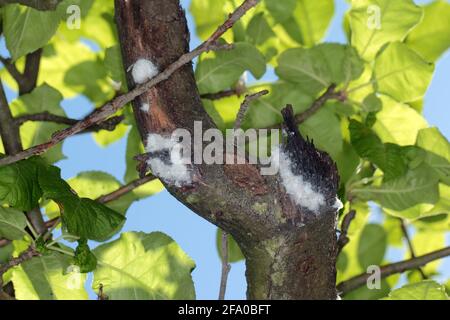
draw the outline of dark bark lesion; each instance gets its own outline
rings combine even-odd
[[[328,208],[303,224],[291,218],[309,214],[300,207],[292,204],[285,192],[278,176],[261,176],[257,165],[250,164],[238,165],[194,165],[197,173],[196,181],[188,188],[165,184],[168,191],[193,211],[232,235],[240,246],[246,258],[248,287],[248,297],[254,299],[336,299],[335,279],[336,237],[335,229],[336,213]],[[116,0],[116,20],[125,69],[140,58],[148,58],[162,70],[188,51],[189,34],[184,12],[181,8],[178,0]],[[178,128],[183,128],[194,134],[194,121],[202,121],[204,130],[216,127],[203,107],[195,79],[192,64],[188,62],[168,79],[158,84],[136,99],[132,103],[139,130],[144,144],[149,133],[167,134]],[[289,138],[286,146],[300,159],[301,169],[307,169],[314,183],[318,183],[321,189],[328,191],[327,196],[335,198],[338,178],[335,166],[325,154],[317,151],[312,144],[298,136]],[[151,102],[149,115],[143,114],[140,110],[143,102]],[[127,80],[130,89],[136,85],[128,73]],[[309,163],[313,163],[313,169],[307,167]],[[244,182],[250,173],[253,177]],[[291,122],[285,125],[290,128]]]

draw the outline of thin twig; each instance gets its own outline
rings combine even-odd
[[[10,269],[26,261],[31,259],[36,256],[39,256],[40,254],[36,249],[32,243],[26,250],[21,253],[18,257],[10,259],[6,264],[0,265],[0,292],[3,285],[2,280],[3,274],[4,274]]]
[[[0,61],[4,66],[8,72],[12,77],[18,84],[22,82],[24,78],[24,75],[21,73],[19,71],[11,60],[11,59],[0,56]]]
[[[446,257],[450,255],[450,246],[445,248],[441,249],[418,257],[403,261],[386,265],[380,267],[380,274],[382,279],[394,274],[401,273],[408,270],[413,270],[423,266],[430,262]],[[367,280],[371,275],[367,273],[363,273],[349,279],[338,284],[337,288],[339,292],[344,294],[366,284]]]
[[[19,116],[14,119],[17,125],[21,125],[28,121],[43,122],[51,122],[60,124],[73,125],[77,124],[81,120],[73,119],[62,116],[52,114],[48,112],[44,112],[40,113],[32,114],[27,114]],[[103,130],[112,131],[116,128],[118,124],[122,122],[125,116],[120,116],[114,116],[103,121],[88,128],[84,132],[91,132]]]
[[[407,243],[408,248],[410,253],[411,258],[416,258],[416,256],[414,248],[411,240],[409,236],[408,232],[404,219],[399,218],[401,229],[404,237]],[[422,278],[424,279],[428,279],[427,275],[424,273],[423,269],[419,267],[417,269],[421,275]]]
[[[258,4],[260,0],[246,0],[240,5],[218,29],[204,42],[192,51],[184,54],[162,72],[157,75],[146,83],[139,85],[130,91],[113,99],[98,109],[83,120],[72,126],[63,130],[56,132],[48,142],[32,147],[17,154],[8,156],[0,159],[0,165],[7,165],[27,158],[34,155],[41,154],[67,138],[87,129],[93,125],[101,122],[114,114],[121,108],[159,83],[166,80],[179,69],[191,61],[202,53],[210,51],[218,39],[229,29],[249,10]]]
[[[234,128],[235,130],[239,129],[246,113],[249,107],[251,102],[261,97],[262,96],[266,95],[270,92],[267,90],[263,90],[253,94],[246,95],[244,100],[241,105],[237,115],[236,118]]]
[[[101,203],[107,203],[117,199],[130,192],[142,185],[146,183],[157,179],[154,175],[150,174],[149,174],[145,176],[145,177],[134,180],[129,183],[110,193],[102,196],[96,199]]]
[[[228,262],[228,233],[222,230],[221,245],[222,267],[220,286],[219,293],[219,300],[224,300],[225,298],[226,289],[227,285],[228,275],[231,269],[231,265]]]
[[[344,217],[341,224],[341,230],[340,235],[337,242],[337,255],[339,255],[340,254],[342,250],[349,241],[348,232],[351,222],[352,222],[356,215],[356,211],[354,210],[350,210]]]

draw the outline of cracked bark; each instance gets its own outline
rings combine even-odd
[[[193,165],[194,182],[191,186],[178,188],[169,184],[164,184],[171,194],[197,214],[231,234],[239,244],[246,258],[248,288],[247,293],[248,299],[335,299],[337,295],[335,286],[336,274],[335,266],[337,249],[335,228],[336,210],[326,205],[317,215],[295,205],[286,194],[278,176],[260,176],[258,166],[249,164],[235,165]],[[139,58],[148,58],[162,70],[188,50],[189,34],[184,13],[179,4],[179,0],[115,0],[116,18],[125,70]],[[194,121],[202,121],[204,130],[216,127],[203,108],[195,80],[191,62],[182,67],[169,78],[134,100],[132,104],[140,133],[145,145],[148,133],[168,134],[177,128],[183,128],[194,134]],[[326,178],[318,181],[327,193],[327,199],[336,196],[337,177],[334,165],[327,156],[316,151],[312,144],[304,140],[297,132],[296,143],[289,142],[286,146],[303,163],[319,162],[324,166],[314,166],[310,169],[314,177],[321,175]],[[144,102],[150,104],[150,112],[142,112],[141,107]],[[135,86],[131,75],[127,73],[127,81],[130,88]],[[326,181],[331,182],[331,189],[326,185]]]

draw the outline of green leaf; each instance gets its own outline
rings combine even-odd
[[[428,227],[438,225],[442,225],[446,231],[450,225],[450,220],[446,219],[448,213],[450,215],[450,187],[443,184],[439,184],[439,200],[434,204],[422,203],[401,211],[397,211],[385,208],[383,210],[388,214],[395,217],[399,217],[410,220],[415,220],[419,219],[424,223],[419,225]],[[444,215],[444,219],[440,218]],[[422,218],[426,218],[428,219],[420,219]]]
[[[25,211],[28,211],[36,207],[41,196],[42,192],[38,182],[38,159],[34,158],[30,158],[30,159],[17,162],[10,165],[0,167],[0,203],[4,203],[8,204],[12,207]]]
[[[147,234],[140,232],[126,232],[121,234],[119,239],[109,243],[101,245],[93,250],[98,262],[97,268],[94,272],[94,277],[92,288],[97,291],[102,284],[104,293],[112,300],[183,299],[195,299],[195,291],[190,272],[196,267],[191,258],[168,236],[159,232]]]
[[[66,227],[68,232],[79,237],[99,241],[103,241],[109,238],[119,230],[124,223],[125,217],[113,210],[93,200],[86,198],[79,198],[71,189],[68,183],[60,178],[60,169],[56,167],[48,167],[39,171],[39,183],[44,193],[44,197],[52,200],[56,202],[60,208],[63,225]]]
[[[82,20],[80,22],[80,29],[69,29],[66,23],[61,24],[57,33],[63,35],[61,36],[73,43],[79,42],[80,40],[87,39],[93,42],[103,49],[113,46],[117,43],[117,34],[114,22],[114,0],[95,1],[91,0],[64,0],[62,4],[57,8],[61,9],[65,21],[70,15],[67,11],[67,7],[74,4],[79,6]]]
[[[267,8],[267,9],[277,22],[282,22],[289,18],[291,16],[295,9],[297,5],[297,0],[286,0],[282,1],[274,0],[265,0],[265,4]]]
[[[216,52],[212,58],[211,54],[199,61],[195,74],[198,86],[201,93],[210,93],[217,92],[230,87],[240,78],[244,71],[249,70],[255,78],[259,78],[263,76],[266,70],[266,66],[265,57],[251,44],[243,42],[234,43],[234,48],[230,50],[223,50]]]
[[[421,282],[410,284],[404,286],[399,289],[392,291],[387,298],[383,298],[386,300],[447,300],[449,299],[447,295],[443,286],[431,280],[426,280]]]
[[[360,156],[369,160],[384,172],[384,180],[386,181],[405,174],[407,169],[406,162],[404,159],[402,149],[398,145],[389,143],[383,144],[379,137],[369,128],[355,120],[351,120],[349,127],[352,145]]]
[[[126,79],[124,70],[122,57],[119,44],[114,46],[110,47],[105,50],[104,65],[107,70],[109,77],[115,81],[120,82],[122,86],[126,87]]]
[[[383,142],[388,143],[395,143],[403,146],[415,144],[417,135],[420,130],[429,127],[423,116],[418,113],[417,111],[405,104],[400,103],[387,96],[381,96],[380,99],[382,100],[383,106],[382,110],[376,114],[377,121],[374,123],[373,129]]]
[[[275,71],[278,76],[282,79],[299,84],[304,91],[314,96],[332,84],[342,84],[358,78],[363,73],[363,64],[354,49],[348,46],[330,43],[326,43],[307,49],[301,48],[289,49],[282,53],[278,59],[278,66]]]
[[[246,32],[248,37],[250,40],[249,42],[255,45],[260,45],[267,41],[270,38],[275,36],[275,34],[265,18],[263,11],[253,17],[248,24]]]
[[[450,185],[450,144],[448,141],[437,128],[427,128],[419,131],[417,138],[416,145],[430,152],[426,154],[426,161],[430,166],[434,168],[439,175],[442,181],[448,185]]]
[[[320,42],[324,36],[332,19],[334,12],[334,0],[323,0],[319,1],[311,0],[298,0],[296,8],[293,11],[293,15],[291,19],[284,21],[283,26],[289,34],[295,40],[302,45],[310,47]],[[280,3],[284,3],[286,1],[277,1]],[[284,10],[288,10],[291,8],[287,8]]]
[[[380,49],[386,43],[403,40],[413,27],[421,21],[423,13],[423,9],[414,4],[412,0],[362,0],[358,1],[352,1],[352,7],[349,15],[349,19],[351,31],[351,44],[356,48],[363,59],[367,61],[372,61]]]
[[[281,109],[288,104],[293,104],[294,113],[298,113],[304,111],[310,106],[314,99],[311,95],[305,92],[302,87],[294,83],[288,83],[279,81],[268,85],[259,86],[251,89],[258,90],[267,89],[270,93],[251,103],[245,117],[242,126],[244,128],[266,128],[282,122]],[[240,100],[233,98],[222,104],[220,100],[214,103],[216,109],[221,115],[226,124],[233,125],[237,113],[239,109]]]
[[[25,228],[27,224],[26,222],[26,218],[23,212],[12,208],[8,208],[0,206],[0,238],[5,238],[11,240],[17,240],[23,238],[24,235],[26,235]]]
[[[86,279],[86,275],[79,273],[79,268],[75,266],[70,266],[66,257],[58,253],[52,252],[51,254],[33,258],[24,262],[18,267],[14,268],[12,274],[12,280],[15,291],[15,297],[19,300],[88,300],[88,295],[84,287]]]
[[[446,232],[442,231],[440,232],[436,230],[417,229],[412,239],[412,244],[416,255],[421,256],[441,249],[446,246]],[[437,259],[439,260],[433,261],[422,267],[422,268],[426,274],[431,274],[436,272],[442,263],[442,259]],[[405,258],[411,258],[409,255]]]
[[[401,102],[415,101],[421,99],[424,95],[431,81],[434,70],[434,64],[425,61],[405,44],[398,42],[394,42],[387,46],[376,59],[375,64],[375,76],[377,83],[379,92],[386,94]]]
[[[227,235],[228,243],[228,262],[231,263],[238,262],[245,259],[240,249],[240,248],[234,239],[230,234]],[[218,228],[216,234],[216,245],[218,254],[220,259],[222,260],[222,234],[223,234],[222,230]]]
[[[362,105],[364,111],[369,113],[372,112],[379,112],[382,108],[382,102],[380,98],[378,98],[376,94],[372,93],[373,94],[370,94],[363,100]]]
[[[300,125],[299,129],[303,136],[306,136],[313,140],[316,147],[321,150],[325,151],[330,154],[333,158],[338,156],[338,154],[343,150],[343,141],[340,124],[339,120],[332,110],[323,108]]]
[[[213,1],[207,0],[192,0],[191,3],[190,10],[195,22],[196,33],[201,40],[206,40],[217,28],[220,25],[225,21],[227,17],[227,13],[225,10],[225,5],[229,0],[217,0]]]
[[[407,45],[421,55],[426,61],[436,61],[450,46],[450,4],[445,1],[438,0],[424,6],[424,17],[421,23],[413,29],[406,40]]]
[[[352,189],[352,193],[358,197],[365,200],[374,200],[378,202],[384,207],[399,211],[404,210],[420,203],[426,203],[433,204],[437,202],[439,198],[439,193],[438,184],[439,178],[432,168],[423,163],[416,168],[408,170],[406,174],[400,177],[384,182],[378,186],[373,185],[364,187],[360,187]]]
[[[6,40],[6,44],[13,61],[44,46],[56,32],[60,19],[60,15],[57,10],[51,11],[41,11],[28,7],[23,6],[16,4],[12,4],[3,7],[3,30]]]
[[[387,236],[385,231],[380,225],[374,224],[369,224],[364,227],[360,238],[357,251],[359,264],[363,270],[366,270],[369,266],[374,265],[380,265],[382,261],[386,251],[387,247]]]
[[[98,145],[102,147],[106,147],[116,142],[125,137],[129,129],[129,126],[123,123],[117,124],[113,131],[106,130],[102,130],[93,133],[93,137],[95,141]]]
[[[31,93],[23,95],[12,102],[11,107],[14,116],[19,116],[27,114],[42,113],[47,112],[59,116],[67,116],[60,104],[63,98],[59,91],[45,83],[34,89]],[[27,148],[47,142],[55,132],[68,126],[49,122],[43,122],[29,121],[20,126],[20,131],[23,147]],[[53,163],[65,158],[62,152],[62,142],[46,152],[43,156],[49,163]]]
[[[96,269],[97,264],[97,260],[95,256],[91,251],[87,243],[87,240],[79,240],[78,243],[79,243],[75,251],[74,261],[75,265],[79,266],[80,268],[80,272],[83,273],[87,273],[92,271]]]

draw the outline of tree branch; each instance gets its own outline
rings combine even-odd
[[[382,279],[394,274],[404,272],[404,271],[416,269],[425,265],[430,262],[446,257],[450,255],[450,247],[447,247],[440,250],[435,251],[418,257],[403,261],[386,265],[381,267],[381,277]],[[366,283],[368,278],[372,274],[363,273],[340,283],[337,287],[338,291],[344,294],[348,292],[358,288]]]
[[[20,139],[19,129],[14,121],[7,101],[2,82],[0,81],[0,133],[6,154],[12,155],[16,154],[22,150],[22,145]]]
[[[147,82],[137,86],[132,90],[125,94],[118,96],[101,107],[97,109],[83,120],[72,126],[63,130],[56,132],[48,142],[35,146],[14,155],[11,155],[0,159],[0,165],[7,165],[27,158],[34,155],[41,154],[67,138],[87,129],[95,124],[99,123],[116,113],[121,108],[156,85],[166,80],[179,69],[203,53],[211,50],[211,47],[214,47],[217,40],[229,29],[249,10],[258,4],[259,0],[246,0],[242,5],[237,8],[221,26],[204,42],[199,46],[193,50],[180,56],[176,61],[171,64],[163,71]]]
[[[51,10],[55,10],[57,6],[61,1],[62,0],[0,0],[0,7],[3,7],[4,5],[16,3],[19,4],[34,8],[35,9],[43,11]]]
[[[349,241],[348,234],[348,230],[350,226],[351,222],[352,222],[356,215],[356,211],[354,210],[350,210],[344,217],[341,226],[341,232],[337,242],[337,255],[339,255],[340,254],[342,250]]]
[[[18,84],[19,85],[23,80],[23,74],[19,72],[15,65],[11,60],[11,59],[0,56],[0,61],[4,66],[9,73]]]
[[[231,269],[231,265],[228,262],[228,233],[222,230],[221,244],[222,268],[220,286],[219,295],[218,300],[224,300],[226,291],[228,275]]]
[[[137,179],[132,181],[129,183],[110,193],[102,196],[97,199],[100,203],[107,203],[117,199],[130,192],[142,185],[146,183],[157,179],[154,175],[150,174],[142,178]]]
[[[19,83],[19,95],[21,95],[29,93],[36,87],[42,53],[42,48],[41,48],[31,53],[27,54],[25,63],[25,67],[23,75],[23,79],[22,83]]]
[[[31,259],[36,256],[39,256],[40,254],[35,248],[33,244],[32,244],[23,252],[16,258],[11,259],[6,263],[2,265],[0,265],[0,291],[2,291],[3,283],[2,278],[5,273],[10,269],[26,261]]]
[[[17,125],[21,125],[28,121],[45,122],[51,122],[61,124],[72,125],[76,124],[82,120],[73,119],[62,116],[55,115],[48,112],[41,112],[43,113],[32,114],[28,114],[17,117],[14,119]],[[123,122],[124,116],[114,116],[90,127],[79,133],[90,132],[94,132],[102,130],[113,131],[119,123]]]
[[[249,107],[251,102],[261,97],[262,96],[266,95],[270,92],[267,90],[262,90],[262,91],[252,94],[246,95],[244,100],[241,105],[237,115],[236,118],[234,128],[236,130],[240,128],[241,126],[242,121]]]

